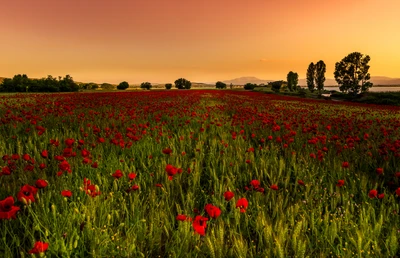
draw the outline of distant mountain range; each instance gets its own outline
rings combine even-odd
[[[260,79],[256,77],[242,77],[234,79],[222,81],[228,85],[232,84],[235,85],[245,85],[246,83],[265,84],[266,84],[275,80],[268,80]],[[372,76],[370,81],[375,85],[400,85],[400,78],[393,78],[381,76]],[[325,82],[325,86],[337,86],[337,82],[333,79],[327,78]],[[306,86],[306,79],[299,79],[299,85],[302,86]]]

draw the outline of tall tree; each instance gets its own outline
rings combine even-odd
[[[347,92],[357,94],[361,91],[362,92],[368,91],[368,90],[373,84],[369,82],[370,78],[368,71],[370,67],[368,64],[371,58],[367,55],[365,56],[358,52],[353,52],[346,56],[341,61],[336,63],[334,75],[335,79],[339,85],[339,89],[343,92]]]
[[[316,86],[320,94],[322,90],[323,92],[324,87],[324,83],[326,79],[325,77],[326,67],[325,63],[321,60],[315,65],[315,80]]]
[[[290,91],[294,91],[297,90],[298,80],[298,74],[291,71],[290,71],[287,76],[288,88]]]
[[[307,86],[308,88],[312,93],[315,89],[315,66],[313,62],[312,61],[308,67],[306,76]]]

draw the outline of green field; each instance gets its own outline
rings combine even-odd
[[[242,91],[196,90],[146,91],[60,94],[17,94],[0,96],[0,257],[29,257],[31,252],[50,257],[399,257],[400,201],[400,108],[392,106],[382,106],[293,98],[280,95]],[[47,248],[33,247],[39,241],[49,244]]]

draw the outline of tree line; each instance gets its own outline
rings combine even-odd
[[[358,52],[354,52],[349,54],[340,61],[335,64],[334,77],[339,86],[339,90],[344,93],[355,94],[362,93],[367,91],[374,85],[370,82],[369,65],[370,58],[368,55],[364,55]],[[320,94],[324,89],[326,66],[325,62],[321,60],[314,64],[312,61],[307,68],[306,77],[307,88],[313,93],[316,89]],[[268,83],[272,90],[278,93],[282,87],[287,86],[289,91],[297,91],[301,89],[298,85],[298,74],[292,71],[287,74],[287,81],[276,81]],[[248,90],[252,90],[258,85],[256,84],[248,83],[244,85],[244,89]],[[225,88],[218,85],[221,82],[217,82],[216,88]]]
[[[31,79],[25,74],[19,74],[11,78],[5,78],[0,85],[0,92],[74,92],[79,90],[78,84],[74,82],[73,78],[69,74],[64,77],[60,77],[56,78],[49,75],[47,78],[35,79]]]
[[[11,78],[5,78],[0,85],[0,92],[75,92],[81,89],[92,90],[99,88],[99,84],[93,83],[87,83],[77,84],[70,75],[56,77],[49,76],[45,78],[37,79],[31,79],[25,74],[19,74]],[[357,52],[351,53],[335,64],[335,68],[334,77],[339,86],[339,90],[346,93],[357,94],[361,92],[365,92],[374,85],[370,82],[369,65],[370,57]],[[312,61],[307,68],[306,77],[307,87],[312,93],[317,89],[320,95],[324,88],[326,66],[324,61],[320,60],[315,65]],[[298,91],[302,89],[298,85],[298,73],[291,71],[287,75],[287,81],[277,81],[268,83],[273,91],[279,92],[282,87],[287,86],[289,91]],[[192,84],[190,81],[184,78],[180,78],[174,81],[176,89],[190,89]],[[128,82],[124,81],[117,86],[117,90],[124,90],[129,88]],[[114,89],[114,85],[107,83],[100,84],[100,87],[105,90],[110,90]],[[140,88],[150,90],[153,85],[149,82],[142,82]],[[215,85],[217,89],[226,89],[227,85],[223,82],[219,81]],[[244,84],[244,89],[248,90],[252,90],[258,85],[250,83]],[[172,88],[172,83],[167,83],[164,87],[168,90]],[[232,90],[232,83],[230,86]]]

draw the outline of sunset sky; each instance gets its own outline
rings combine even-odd
[[[226,0],[113,0],[15,0],[0,2],[0,77],[11,77],[15,74],[24,73],[31,78],[37,78],[70,74],[76,81],[117,83],[125,80],[132,84],[147,81],[154,83],[172,82],[181,76],[194,82],[212,82],[246,76],[254,76],[264,79],[285,79],[289,71],[297,72],[300,78],[304,78],[309,63],[324,60],[327,66],[326,78],[333,78],[334,64],[350,53],[357,51],[371,56],[370,71],[372,76],[400,77],[400,0],[338,0],[332,1],[310,0],[250,0],[246,1]]]

